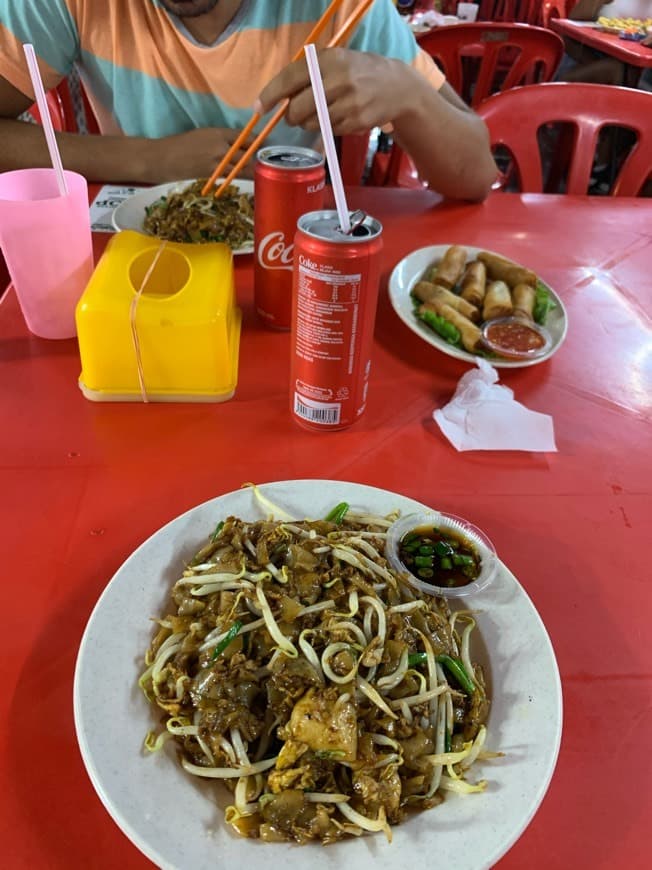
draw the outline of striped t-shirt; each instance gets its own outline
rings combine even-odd
[[[103,133],[119,133],[156,138],[206,126],[240,128],[250,119],[253,103],[266,84],[288,63],[328,5],[330,0],[244,0],[231,23],[213,46],[198,45],[179,20],[168,14],[155,0],[50,0],[46,3],[29,0],[0,0],[0,74],[21,92],[33,96],[21,43],[33,42],[47,89],[56,85],[76,64]],[[349,42],[349,47],[398,59],[413,65],[439,89],[444,78],[429,56],[419,50],[414,37],[389,0],[376,0]],[[304,144],[315,136],[280,124],[270,140],[291,144]],[[325,44],[357,6],[360,0],[346,0],[319,42]]]

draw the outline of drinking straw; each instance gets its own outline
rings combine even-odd
[[[53,126],[47,103],[45,92],[34,49],[32,44],[26,43],[23,47],[41,119],[52,164],[55,171],[60,196],[68,196],[68,189],[63,170],[61,158],[56,140]]]
[[[308,43],[305,47],[305,54],[323,142],[325,150],[341,230],[345,233],[349,233],[351,229],[349,214],[334,138],[315,45]]]
[[[248,162],[270,132],[282,118],[290,101],[286,99],[281,104],[270,120],[256,137],[243,155],[219,186],[214,193],[215,198],[219,198],[241,170]],[[363,0],[349,17],[327,45],[328,48],[345,44],[359,22],[369,9],[374,0]]]
[[[257,122],[261,119],[261,115],[256,112],[232,144],[207,181],[202,190],[202,196],[206,196],[216,180],[221,174],[250,134]],[[344,0],[333,0],[331,2],[306,39],[306,43],[316,42],[333,16],[338,11]],[[292,62],[299,60],[303,53],[303,46],[293,55]]]

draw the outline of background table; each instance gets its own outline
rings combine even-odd
[[[647,744],[652,725],[649,641],[651,602],[649,528],[652,515],[650,444],[650,263],[652,259],[652,210],[648,200],[496,195],[482,205],[439,205],[428,191],[369,189],[351,192],[351,205],[366,208],[385,224],[384,265],[368,411],[357,426],[340,433],[311,434],[293,425],[288,414],[288,335],[265,330],[253,312],[251,260],[238,258],[235,277],[244,314],[239,385],[234,401],[221,405],[90,404],[76,386],[80,368],[75,341],[47,342],[27,333],[12,290],[0,304],[0,463],[3,636],[0,815],[4,867],[40,870],[126,870],[151,866],[119,831],[97,799],[78,754],[72,718],[72,678],[79,641],[92,607],[113,573],[138,544],[170,519],[198,503],[251,481],[328,477],[384,487],[471,519],[487,532],[538,608],[555,646],[564,686],[565,719],[560,760],[549,791],[528,830],[500,863],[500,868],[645,868],[652,863],[649,833],[652,793]],[[455,452],[432,421],[431,411],[448,400],[467,365],[445,356],[416,337],[393,315],[385,285],[393,264],[416,247],[451,242],[482,246],[505,253],[537,270],[564,299],[570,322],[569,338],[549,363],[500,375],[528,407],[554,415],[558,454]]]
[[[637,42],[620,39],[617,34],[599,30],[594,26],[590,26],[567,19],[558,19],[552,18],[549,23],[549,27],[561,35],[591,47],[619,61],[625,65],[625,76],[624,85],[631,87],[636,87],[641,74],[644,68],[652,67],[652,47],[644,46]]]

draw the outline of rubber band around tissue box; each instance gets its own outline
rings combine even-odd
[[[160,251],[160,242],[142,234],[126,230],[111,238],[77,306],[76,319],[82,367],[79,385],[86,398],[96,401],[143,401],[139,379],[139,358],[147,401],[212,402],[226,401],[233,396],[237,381],[241,312],[236,306],[231,249],[222,243],[200,245],[169,243]],[[135,344],[130,309],[140,289],[134,324],[139,338]]]

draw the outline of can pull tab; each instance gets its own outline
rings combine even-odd
[[[361,227],[365,220],[367,216],[366,212],[360,209],[359,209],[351,213],[350,218],[350,228],[346,235],[356,235],[356,230]]]

